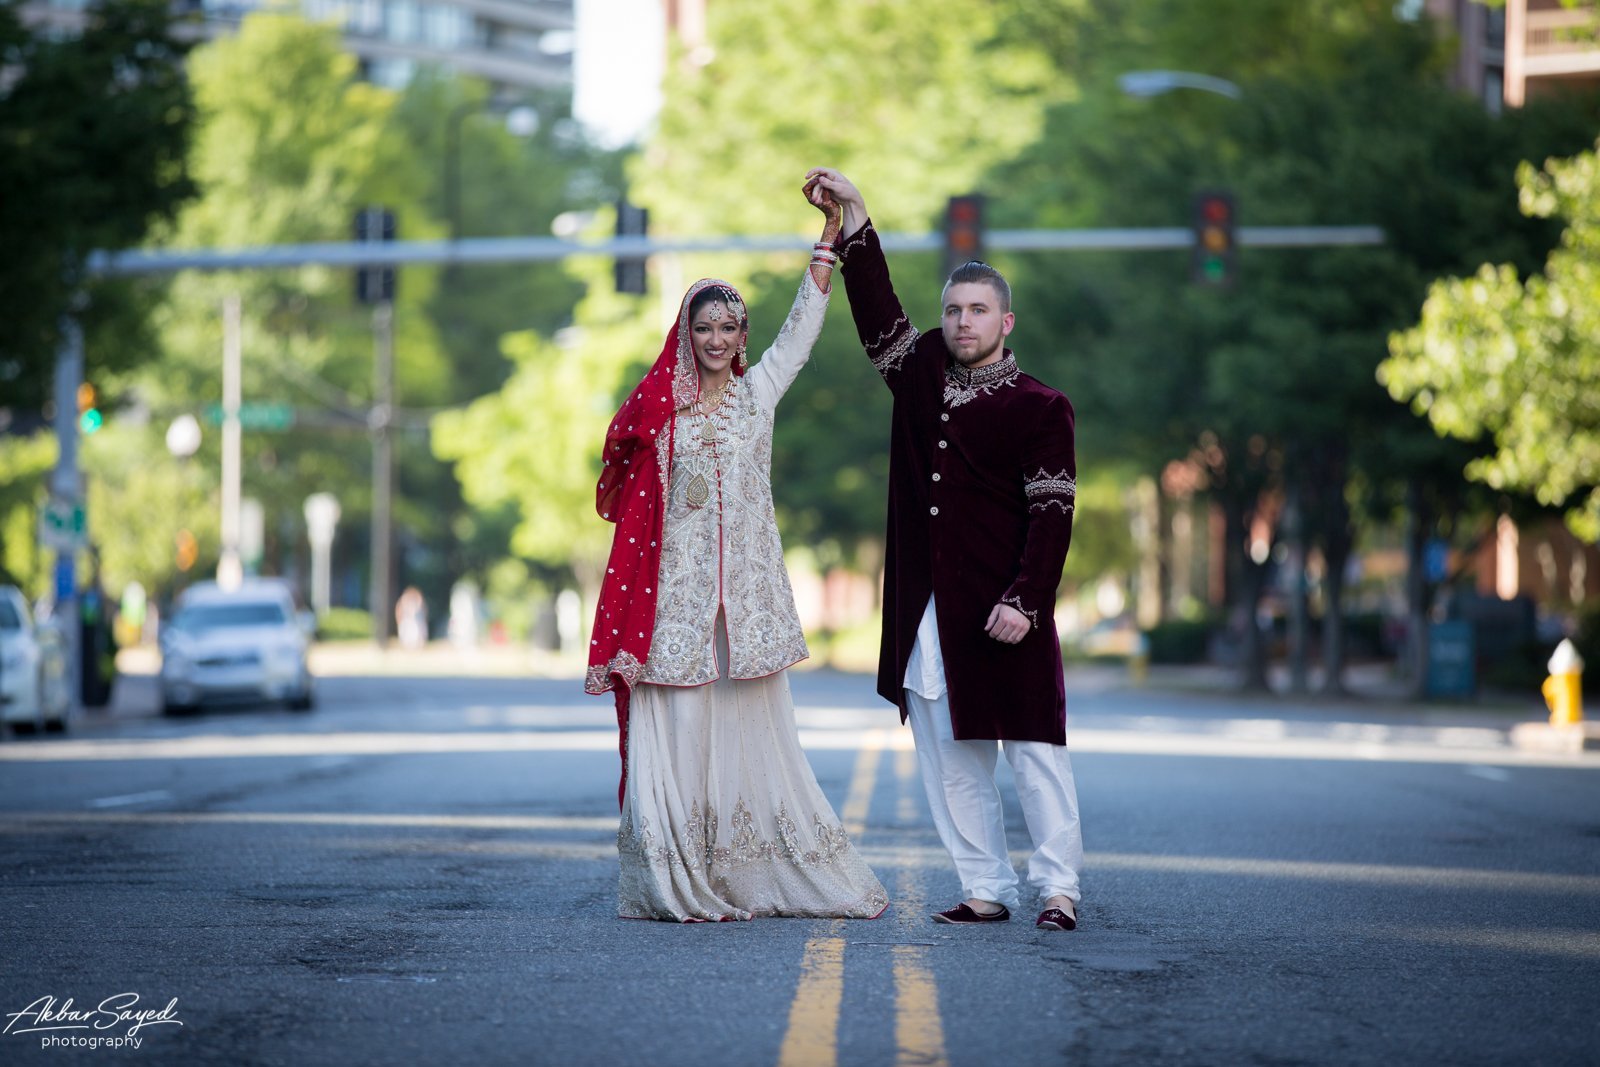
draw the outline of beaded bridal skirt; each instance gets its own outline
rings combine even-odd
[[[786,670],[756,681],[723,678],[701,687],[683,688],[641,684],[630,695],[627,782],[618,837],[621,916],[686,922],[748,919],[758,916],[874,918],[888,906],[882,885],[859,855],[819,787],[799,741]]]

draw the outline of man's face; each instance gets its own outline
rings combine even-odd
[[[1014,327],[1014,316],[1010,311],[1000,312],[999,295],[994,287],[985,282],[963,282],[946,286],[943,299],[942,333],[951,356],[964,367],[980,367],[999,359],[1003,351],[1004,341]]]
[[[727,302],[719,299],[703,305],[694,313],[690,325],[692,348],[696,359],[703,371],[714,379],[727,372],[741,342],[745,330]]]

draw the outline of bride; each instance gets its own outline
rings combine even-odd
[[[856,851],[825,797],[800,746],[786,669],[808,655],[786,571],[772,502],[770,465],[775,407],[808,358],[825,318],[840,218],[839,206],[812,184],[806,192],[827,220],[789,317],[759,363],[747,365],[748,312],[738,292],[726,282],[704,278],[690,287],[655,364],[624,402],[607,432],[596,508],[616,528],[593,631],[586,691],[615,691],[623,761],[619,846],[621,916],[686,922],[748,919],[756,916],[877,917],[889,904],[882,886]]]

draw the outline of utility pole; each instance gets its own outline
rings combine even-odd
[[[393,487],[392,432],[395,384],[393,361],[393,303],[397,276],[394,266],[359,265],[356,275],[356,295],[359,302],[373,306],[374,360],[373,402],[368,419],[373,445],[372,486],[370,606],[374,640],[381,649],[386,647],[391,633],[392,579],[392,493]],[[370,207],[358,212],[355,222],[355,238],[364,244],[394,242],[397,228],[394,214],[380,207]]]
[[[372,571],[370,608],[373,618],[374,638],[380,648],[386,647],[390,636],[390,616],[392,568],[391,554],[392,530],[391,498],[393,485],[391,428],[394,397],[393,338],[393,303],[385,298],[373,310],[373,323],[375,354],[374,403],[369,419],[373,441],[373,493],[371,561]]]
[[[54,617],[64,638],[69,697],[66,713],[69,722],[76,720],[82,705],[82,619],[76,583],[76,558],[86,532],[83,485],[78,462],[78,390],[84,379],[84,355],[82,330],[77,316],[81,309],[81,294],[74,299],[68,313],[63,316],[53,384],[54,421],[59,457],[52,473],[50,511],[68,515],[66,534],[58,541],[54,577]]]
[[[240,417],[242,398],[242,303],[239,293],[231,293],[224,298],[223,307],[222,487],[221,550],[217,573],[217,584],[224,589],[235,589],[241,586],[244,572],[241,551],[241,503],[242,431]]]

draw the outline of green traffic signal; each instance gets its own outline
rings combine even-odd
[[[81,413],[79,421],[79,430],[85,435],[93,434],[101,428],[104,421],[102,413],[96,408],[91,408]]]

